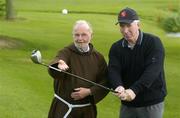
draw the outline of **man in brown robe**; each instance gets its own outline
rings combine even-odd
[[[108,93],[108,91],[84,81],[78,79],[72,76],[59,72],[49,69],[49,73],[54,79],[54,88],[55,96],[52,102],[48,118],[97,118],[96,104],[105,97]],[[54,59],[50,64],[52,66],[76,75],[105,86],[107,85],[107,81],[106,77],[107,71],[107,65],[103,55],[96,51],[92,44],[90,42],[92,38],[92,34],[93,32],[91,27],[87,21],[83,20],[78,20],[75,24],[73,28],[73,35],[74,43],[71,44],[58,52],[58,53]],[[77,105],[79,107],[74,107],[73,105]]]

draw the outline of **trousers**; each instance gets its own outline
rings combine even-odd
[[[130,107],[123,105],[122,104],[120,110],[120,114],[119,118],[163,118],[164,106],[164,102],[159,103],[157,104],[144,107]]]

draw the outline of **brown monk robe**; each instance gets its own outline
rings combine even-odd
[[[54,79],[54,90],[55,94],[56,94],[71,104],[84,104],[91,103],[91,105],[89,106],[78,108],[73,108],[67,118],[96,118],[97,116],[96,106],[95,104],[97,103],[105,97],[108,93],[109,92],[101,88],[73,77],[72,76],[49,69],[49,73]],[[107,65],[105,60],[103,56],[98,52],[94,49],[92,44],[89,44],[90,50],[90,51],[83,53],[79,51],[78,50],[75,46],[76,45],[72,44],[67,47],[66,47],[62,50],[60,50],[55,58],[50,65],[57,68],[58,62],[61,59],[65,61],[69,67],[67,71],[74,74],[92,81],[106,86],[107,84],[106,74],[107,72]],[[50,109],[48,118],[61,118],[65,115],[68,110],[68,109],[67,105],[63,103],[63,102],[56,98],[54,98]],[[71,98],[71,94],[74,90],[76,88],[80,88],[78,87],[90,88],[91,92],[91,95],[84,98],[85,99],[77,100],[73,100],[73,98]]]

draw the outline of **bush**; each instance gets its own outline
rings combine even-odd
[[[163,29],[168,32],[180,32],[180,12],[179,14],[175,14],[164,19],[163,18],[162,25]]]

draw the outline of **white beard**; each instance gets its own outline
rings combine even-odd
[[[88,52],[89,50],[89,44],[87,43],[74,43],[76,48],[81,52]]]

